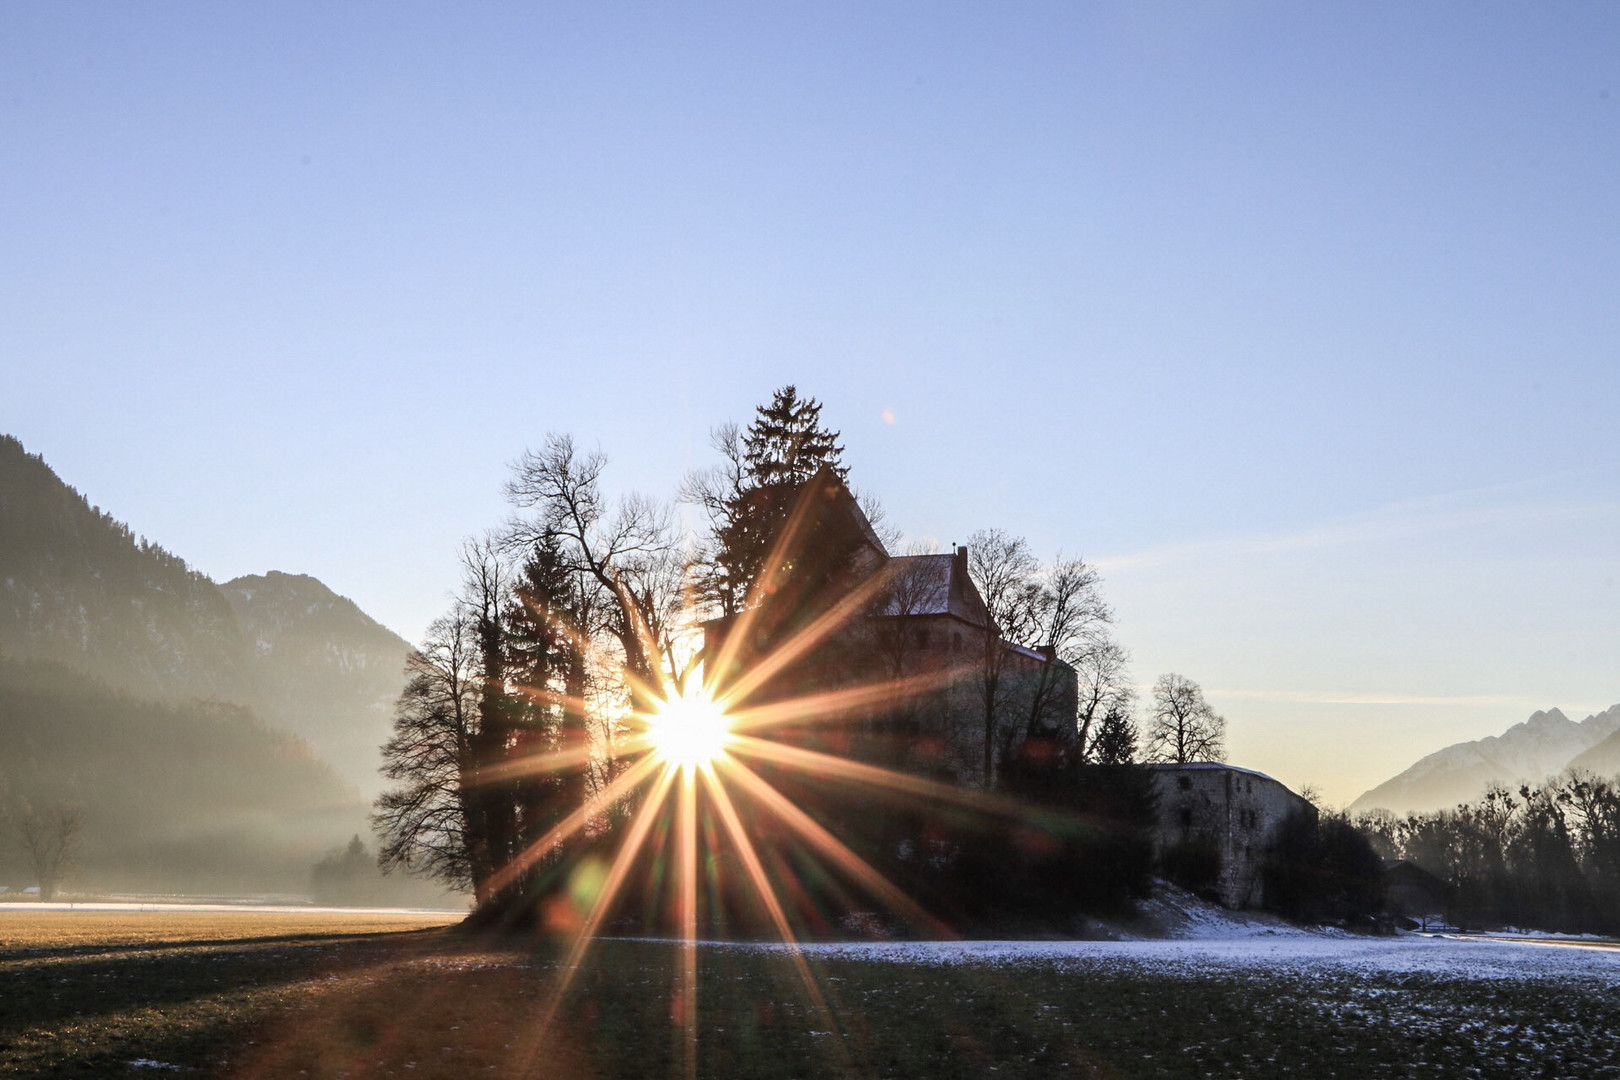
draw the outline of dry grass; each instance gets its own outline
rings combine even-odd
[[[153,947],[210,943],[240,943],[277,938],[388,933],[454,924],[461,917],[454,913],[407,913],[355,911],[184,911],[8,910],[0,906],[0,954],[138,946]]]

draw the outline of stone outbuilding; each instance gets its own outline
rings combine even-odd
[[[1221,763],[1153,764],[1159,811],[1157,846],[1161,861],[1187,851],[1215,860],[1211,890],[1220,903],[1232,908],[1258,907],[1264,902],[1264,869],[1266,852],[1289,816],[1305,815],[1314,823],[1318,811],[1308,800],[1263,773]]]

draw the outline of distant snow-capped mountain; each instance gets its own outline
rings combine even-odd
[[[1434,811],[1477,800],[1492,781],[1513,788],[1525,782],[1537,784],[1570,768],[1583,767],[1605,774],[1620,771],[1620,704],[1575,723],[1557,708],[1537,712],[1500,735],[1453,745],[1426,756],[1405,771],[1361,795],[1349,808],[1353,814],[1383,808],[1397,813]]]

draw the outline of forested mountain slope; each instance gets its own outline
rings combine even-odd
[[[90,672],[107,682],[146,697],[246,699],[251,682],[247,653],[230,603],[214,583],[160,547],[136,538],[128,527],[88,504],[84,497],[61,481],[38,456],[28,455],[16,439],[0,435],[0,647],[10,656],[50,658]]]
[[[199,698],[234,702],[252,708],[265,722],[300,735],[367,798],[378,790],[378,748],[386,737],[393,702],[402,687],[407,643],[313,578],[276,572],[238,579],[221,586],[95,507],[13,438],[0,435],[0,651],[13,657],[46,659],[68,665],[141,698],[177,703]]]

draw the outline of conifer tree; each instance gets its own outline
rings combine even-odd
[[[792,384],[775,391],[771,403],[757,407],[755,419],[741,436],[739,481],[717,522],[711,575],[723,614],[732,614],[747,604],[749,591],[761,572],[765,559],[800,490],[825,466],[841,480],[847,478],[838,432],[825,429],[820,421],[821,405],[815,398],[801,398]]]
[[[795,386],[790,384],[776,391],[768,405],[758,407],[756,419],[748,427],[744,440],[745,459],[754,485],[762,489],[782,485],[795,489],[803,485],[823,466],[829,467],[842,479],[847,478],[847,469],[841,464],[842,446],[838,444],[839,432],[826,430],[820,423],[821,404],[815,398],[800,398]]]
[[[516,757],[584,748],[588,737],[583,705],[586,689],[585,631],[579,626],[585,607],[554,537],[539,540],[521,566],[505,625],[509,677],[527,716],[511,750]],[[587,764],[580,764],[554,772],[522,775],[515,783],[515,796],[522,818],[522,845],[526,847],[588,798]]]
[[[1086,756],[1100,765],[1127,765],[1135,762],[1137,753],[1137,730],[1129,712],[1117,705],[1109,708],[1102,718],[1089,746],[1085,750]]]

